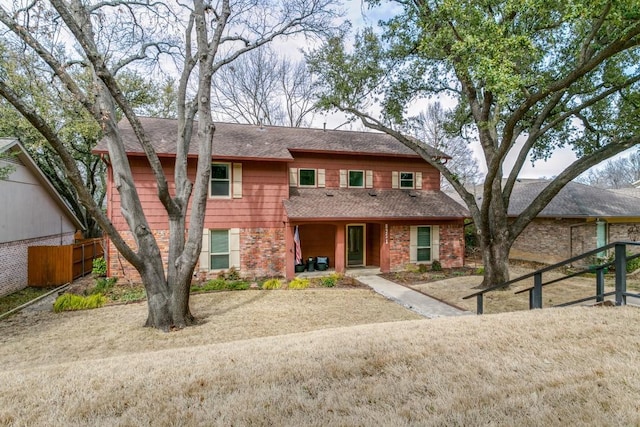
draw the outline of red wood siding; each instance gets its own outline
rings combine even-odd
[[[384,157],[371,157],[348,155],[335,155],[331,156],[307,153],[295,153],[295,160],[288,165],[294,168],[326,169],[326,188],[339,188],[339,176],[340,170],[373,170],[373,187],[379,189],[392,189],[392,171],[413,172],[422,172],[422,190],[440,190],[440,175],[438,171],[421,159],[415,159]]]
[[[224,199],[212,198],[208,199],[205,228],[241,228],[264,227],[283,227],[284,211],[282,200],[288,198],[288,173],[285,163],[263,162],[242,162],[242,198],[234,199]],[[139,196],[152,229],[168,229],[168,218],[164,208],[158,199],[155,180],[146,159],[131,158],[130,162]],[[120,214],[120,197],[114,185],[109,185],[109,210],[113,222],[117,229],[126,231],[127,227],[124,217]],[[163,166],[168,179],[171,193],[175,192],[173,162],[169,159],[163,159]],[[194,180],[195,170],[195,161],[190,161],[190,177]]]

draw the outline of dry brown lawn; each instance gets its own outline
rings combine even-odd
[[[24,313],[0,322],[0,425],[199,426],[241,426],[502,425],[506,426],[573,425],[640,425],[640,310],[632,307],[551,309],[504,314],[419,320],[410,312],[366,290],[307,290],[226,292],[193,296],[193,311],[204,320],[199,326],[167,334],[139,327],[147,314],[145,304],[114,306],[91,311],[59,314],[36,312]]]
[[[481,290],[476,287],[482,282],[482,276],[465,276],[425,283],[415,283],[407,286],[466,310],[476,313],[476,298],[466,299],[462,298]],[[543,287],[543,307],[549,307],[595,295],[595,275],[590,277],[576,277],[554,284]],[[529,310],[529,293],[525,292],[515,295],[517,291],[533,287],[533,277],[514,284],[507,290],[499,290],[486,293],[484,297],[484,314],[509,312],[523,310]],[[520,266],[510,266],[510,277],[515,278],[533,272],[533,269]],[[629,291],[635,292],[639,290],[640,275],[634,275],[627,278]],[[613,275],[608,275],[605,280],[605,292],[614,291],[614,280]],[[543,274],[543,282],[563,276],[564,274],[552,271]],[[596,300],[592,300],[584,304],[593,304]]]

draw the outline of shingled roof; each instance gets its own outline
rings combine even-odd
[[[216,122],[216,131],[213,139],[212,152],[215,158],[234,158],[268,160],[293,160],[291,152],[332,152],[345,154],[376,155],[395,157],[418,157],[418,155],[389,135],[381,133],[282,127],[276,126],[262,126]],[[173,119],[153,118],[140,117],[148,136],[159,155],[176,155],[177,121]],[[136,138],[130,125],[127,120],[121,120],[118,125],[128,154],[144,154]],[[446,154],[429,146],[425,147],[433,157],[449,158]],[[106,141],[101,141],[93,151],[99,153],[107,152]],[[197,138],[194,137],[188,154],[197,156]]]
[[[301,189],[291,188],[290,193],[290,199],[283,201],[288,218],[295,219],[401,219],[412,219],[435,218],[440,219],[463,218],[469,216],[467,210],[444,193],[439,191],[387,190],[352,189]]]
[[[640,199],[627,195],[574,182],[570,182],[562,189],[540,213],[537,217],[566,218],[604,218],[627,217],[640,217]],[[509,205],[508,216],[518,216],[551,181],[542,179],[531,180],[523,179],[515,183]],[[481,201],[483,186],[477,186],[470,190],[476,194],[476,200]],[[454,198],[459,201],[457,193]]]

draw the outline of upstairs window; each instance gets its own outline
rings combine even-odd
[[[357,171],[351,170],[348,172],[349,176],[349,187],[352,188],[364,188],[364,171]]]
[[[414,188],[414,173],[412,172],[400,172],[400,188]]]
[[[230,164],[226,163],[214,163],[211,167],[211,173],[210,196],[215,197],[230,197],[230,186],[231,182],[230,177]]]
[[[298,185],[301,187],[316,187],[316,169],[299,169],[298,174],[299,172],[299,176]]]

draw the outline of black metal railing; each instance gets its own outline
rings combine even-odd
[[[627,246],[640,246],[640,242],[615,242],[599,248],[589,251],[556,264],[548,266],[504,283],[498,284],[466,296],[462,299],[477,298],[477,314],[483,314],[484,308],[484,294],[500,289],[504,289],[510,285],[534,277],[534,286],[522,290],[518,290],[514,294],[529,292],[529,309],[542,308],[543,303],[542,292],[543,287],[587,273],[596,273],[596,291],[595,295],[556,305],[556,307],[566,306],[592,300],[599,302],[604,301],[605,297],[615,295],[615,305],[626,305],[627,296],[640,298],[640,294],[631,293],[627,292],[626,280],[627,276],[626,267],[628,261],[640,257],[640,253],[627,256]],[[546,282],[542,281],[542,274],[568,265],[603,252],[614,247],[614,257],[612,261],[601,263],[597,265],[592,265],[585,269]],[[615,270],[615,291],[606,293],[604,291],[606,269],[613,266]]]

